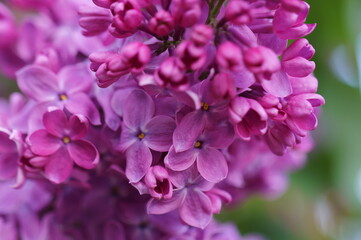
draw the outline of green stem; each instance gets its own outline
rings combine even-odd
[[[216,0],[211,0],[211,3],[209,5],[209,12],[208,17],[206,23],[207,24],[211,24],[209,25],[215,26],[216,22],[216,18],[218,15],[221,8],[225,1],[226,0],[218,0],[217,5],[213,8],[215,1]]]

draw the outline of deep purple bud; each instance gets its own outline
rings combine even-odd
[[[242,54],[241,50],[238,46],[233,43],[229,41],[223,43],[218,47],[217,52],[217,61],[221,68],[225,70],[234,71],[236,71],[240,69],[242,65],[241,64],[243,60],[242,58]]]
[[[236,89],[234,85],[234,81],[232,77],[227,73],[222,72],[216,75],[211,82],[211,90],[214,96],[218,98],[222,98],[229,99],[233,98],[236,94]]]
[[[190,27],[196,24],[199,20],[201,16],[201,9],[199,0],[173,0],[172,2],[171,9],[170,9],[173,16],[175,20],[175,23],[180,25],[182,27]]]
[[[147,63],[149,62],[151,56],[151,52],[149,47],[141,42],[133,42],[129,44],[122,48],[121,54],[122,58],[122,64],[126,65],[130,70],[133,73],[138,73],[142,71]],[[109,67],[111,70],[114,65],[113,65]]]
[[[155,77],[155,82],[159,85],[163,87],[170,87],[179,90],[183,90],[187,89],[189,84],[188,79],[185,75],[185,67],[179,59],[175,57],[169,57],[162,63],[157,71],[156,70]]]
[[[243,56],[245,65],[248,69],[259,77],[259,78],[270,79],[272,74],[280,70],[281,66],[280,62],[276,54],[270,49],[262,46],[257,46],[259,47],[250,48],[246,50]]]
[[[127,35],[135,32],[142,22],[144,18],[140,8],[136,1],[126,0],[123,0],[116,2],[111,5],[111,10],[114,17],[113,20],[113,27],[120,33],[124,33],[126,37]]]
[[[195,45],[190,41],[184,41],[177,47],[176,52],[179,58],[182,62],[186,68],[194,71],[199,69],[205,64],[207,55],[206,53],[206,49],[203,47],[198,47]]]
[[[155,166],[150,168],[145,176],[144,180],[149,192],[152,197],[160,200],[161,199],[168,199],[172,198],[173,192],[173,187],[170,181],[168,173],[166,169],[160,166]]]
[[[196,45],[199,46],[203,46],[213,39],[214,35],[213,27],[212,29],[210,26],[203,24],[200,25],[197,25],[193,28],[190,36],[190,40]]]
[[[151,31],[159,36],[164,36],[168,35],[171,30],[173,30],[174,26],[174,20],[172,16],[171,16],[169,12],[163,10],[158,12],[157,12],[155,16],[150,20],[149,27]]]
[[[251,9],[248,3],[244,1],[242,1],[232,0],[227,4],[225,12],[225,18],[233,24],[236,25],[249,24],[252,20],[252,16]]]

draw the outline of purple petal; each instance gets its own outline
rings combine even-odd
[[[43,114],[43,123],[47,131],[51,134],[55,136],[60,138],[64,136],[64,132],[67,127],[68,120],[67,117],[63,111],[59,109],[52,109],[54,110],[49,110]]]
[[[17,72],[17,81],[18,85],[22,92],[26,94],[28,97],[33,99],[37,101],[46,101],[57,100],[59,91],[58,83],[58,79],[56,75],[48,69],[40,66],[31,65],[26,67],[25,67]]]
[[[174,148],[173,146],[172,146],[169,151],[164,160],[166,166],[171,169],[175,171],[182,171],[188,169],[193,164],[196,159],[198,151],[193,149],[194,148],[181,152],[177,153]]]
[[[65,102],[65,106],[68,111],[74,114],[79,114],[83,115],[88,118],[91,123],[95,125],[99,125],[101,124],[99,111],[89,97],[89,96],[83,93],[77,93],[77,94],[70,96],[68,100]]]
[[[148,147],[142,142],[138,141],[127,149],[126,154],[126,175],[127,177],[130,181],[131,182],[135,183],[139,181],[144,177],[151,165],[152,161],[152,156],[150,151]]]
[[[187,191],[186,190],[182,190],[174,193],[172,198],[167,200],[162,200],[152,199],[148,202],[147,206],[147,210],[148,214],[164,214],[176,209],[182,204],[186,196]]]
[[[312,113],[310,114],[305,116],[294,118],[294,121],[296,125],[300,128],[304,130],[309,130],[307,131],[313,130],[317,127],[318,123],[317,117],[316,117],[314,113]]]
[[[132,145],[136,142],[140,140],[139,139],[137,136],[137,132],[136,132],[133,130],[126,127],[123,127],[121,133],[120,139],[120,143],[118,148],[120,151],[124,151],[126,150]]]
[[[283,71],[279,71],[279,72],[272,74],[271,80],[263,80],[262,83],[263,88],[269,93],[278,97],[285,97],[291,94],[292,93],[292,89],[291,85],[287,76]]]
[[[166,116],[157,116],[153,118],[146,124],[145,128],[146,130],[146,136],[144,139],[145,144],[150,148],[153,150],[157,151],[164,152],[168,151],[172,144],[172,135],[174,130],[176,126],[174,119],[170,117]]]
[[[10,178],[15,176],[17,172],[18,166],[19,154],[15,152],[5,153],[1,153],[0,151],[0,179],[2,180]],[[2,141],[0,141],[0,144],[2,144]]]
[[[48,179],[53,182],[58,184],[63,182],[68,178],[71,173],[73,166],[73,162],[70,157],[67,151],[63,148],[60,149],[60,150],[49,156],[48,157],[49,159],[47,164],[45,167],[45,174]]]
[[[150,96],[142,90],[136,89],[130,94],[125,102],[123,112],[123,118],[124,122],[129,128],[136,129],[143,126],[153,117],[155,110],[154,102]]]
[[[129,95],[134,89],[135,88],[123,88],[114,92],[112,95],[110,102],[112,110],[119,116],[123,116],[123,113],[124,105]]]
[[[311,74],[315,69],[315,62],[311,61],[308,60],[302,57],[296,57],[292,59],[287,61],[282,62],[282,66],[285,72],[287,72],[287,74],[293,77],[305,77]]]
[[[180,123],[176,128],[173,135],[173,142],[174,148],[176,152],[182,152],[191,148],[192,148],[196,140],[204,129],[206,121],[205,120],[203,112],[199,110],[200,111],[195,111],[188,114],[184,117],[183,118]]]
[[[47,156],[55,153],[61,147],[62,143],[60,139],[54,136],[49,134],[46,130],[43,129],[35,131],[32,135],[30,135],[29,139],[31,150],[35,154],[43,156]]]
[[[223,154],[217,150],[213,148],[206,148],[201,150],[198,156],[197,162],[197,166],[198,170],[202,176],[203,177],[208,181],[215,183],[219,182],[225,178],[226,178],[228,171],[228,166]]]
[[[99,161],[99,154],[97,150],[93,144],[92,143],[85,140],[77,140],[69,143],[67,146],[68,151],[71,158],[77,165],[81,167],[86,169],[90,169],[94,168]]]
[[[68,136],[73,140],[77,140],[82,138],[85,137],[88,131],[88,120],[82,115],[72,115],[69,120],[68,126],[69,130],[69,134]]]
[[[72,65],[62,68],[58,75],[59,81],[60,89],[69,95],[80,92],[82,92],[86,93],[90,91],[95,81],[87,66],[83,64],[79,64],[75,65]]]
[[[191,191],[190,189],[182,205],[179,210],[180,216],[183,221],[192,226],[197,227],[203,229],[208,225],[212,218],[212,208],[211,203],[209,199],[203,192],[195,190]]]

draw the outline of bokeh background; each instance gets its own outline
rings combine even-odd
[[[327,103],[323,108],[318,128],[313,134],[317,144],[305,167],[301,170],[291,174],[289,188],[287,192],[279,199],[270,201],[255,197],[245,203],[238,209],[227,210],[217,218],[223,221],[233,219],[242,233],[259,232],[271,240],[361,240],[361,101],[359,85],[360,71],[357,66],[361,67],[361,37],[357,40],[361,32],[361,0],[306,0],[312,6],[307,22],[312,23],[316,22],[318,25],[315,31],[307,37],[316,50],[315,60],[317,65],[315,74],[319,80],[319,93],[325,97]]]
[[[357,39],[361,32],[361,0],[306,0],[312,6],[307,23],[318,23],[318,28],[307,38],[317,51],[314,60],[318,65],[315,73],[319,80],[319,93],[325,97],[327,103],[323,108],[319,127],[313,134],[316,140],[316,147],[310,156],[306,166],[301,170],[291,174],[289,188],[283,196],[276,200],[268,200],[255,196],[236,209],[226,209],[217,218],[222,221],[234,221],[242,233],[258,232],[271,240],[361,240],[361,100],[358,80],[361,76],[361,36],[357,45]],[[5,97],[17,89],[13,82],[0,79],[0,96]],[[356,65],[360,67],[359,72]]]

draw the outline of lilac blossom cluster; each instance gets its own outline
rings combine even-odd
[[[310,5],[302,0],[33,0],[7,0],[6,5],[0,4],[0,68],[3,74],[16,80],[21,93],[13,93],[8,100],[0,100],[0,236],[5,240],[27,239],[32,240],[105,239],[232,240],[261,239],[257,236],[241,236],[233,225],[217,223],[212,217],[221,211],[223,204],[237,205],[255,193],[267,197],[276,197],[286,189],[288,173],[302,166],[313,144],[308,132],[317,127],[317,107],[324,105],[324,98],[317,93],[317,79],[312,75],[316,64],[310,60],[316,52],[304,37],[314,30],[316,24],[305,24]],[[17,20],[9,9],[20,13]]]

